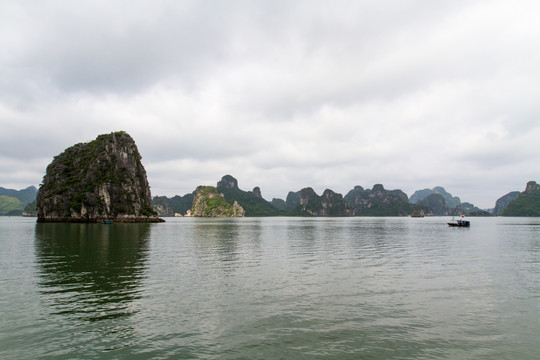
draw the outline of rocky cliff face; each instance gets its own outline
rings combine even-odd
[[[294,209],[300,205],[300,192],[294,192],[290,191],[287,196],[285,201],[286,207],[287,210],[291,210]]]
[[[519,191],[515,191],[507,194],[503,196],[497,200],[493,212],[494,215],[497,216],[501,215],[511,201],[518,197],[520,193]]]
[[[467,202],[463,202],[455,208],[454,209],[450,209],[448,215],[453,215],[451,216],[460,215],[458,216],[465,215],[471,217],[490,217],[494,215],[491,212],[480,209],[472,204]]]
[[[515,199],[513,199],[503,211],[501,215],[504,216],[540,216],[540,185],[533,181],[529,181],[526,186],[525,191],[521,192]]]
[[[153,198],[152,203],[153,208],[157,212],[159,216],[169,217],[178,214],[185,215],[189,209],[191,212],[195,191],[192,192],[183,196],[176,195],[171,198],[164,196],[157,196]]]
[[[345,196],[345,200],[350,204],[353,209],[355,216],[407,216],[411,214],[415,211],[422,212],[429,215],[430,210],[424,206],[412,204],[408,202],[408,198],[406,194],[400,190],[387,190],[380,184],[375,184],[371,190],[364,190],[361,186],[357,186]]]
[[[217,182],[217,191],[222,194],[223,194],[226,200],[230,204],[237,202],[245,211],[245,216],[275,216],[283,214],[280,210],[276,208],[270,203],[263,198],[259,187],[255,187],[252,191],[243,191],[238,186],[238,181],[230,175],[226,175],[222,177],[221,181]]]
[[[261,191],[259,187],[255,187],[252,192],[255,197],[260,198],[262,199],[262,195]]]
[[[232,206],[226,201],[223,194],[219,193],[215,187],[211,186],[200,186],[197,187],[193,201],[192,212],[192,216],[197,217],[243,217],[245,213],[244,209],[235,201]]]
[[[470,203],[466,202],[461,203],[453,208],[449,208],[447,205],[447,200],[441,194],[437,193],[432,193],[419,202],[418,201],[418,205],[422,205],[427,207],[431,210],[430,215],[443,216],[460,216],[464,215],[471,216],[492,216],[492,214],[486,211],[482,210]]]
[[[531,192],[540,191],[540,184],[538,184],[534,181],[529,181],[526,186],[525,192]]]
[[[271,202],[271,205],[275,207],[276,209],[284,211],[287,209],[287,205],[285,201],[282,199],[277,198],[273,198]]]
[[[175,211],[174,210],[170,204],[170,200],[167,197],[163,196],[157,196],[152,199],[152,206],[154,210],[158,213],[158,216],[169,217],[171,217],[175,215]]]
[[[322,209],[322,203],[320,198],[311,187],[300,190],[299,195],[299,204],[297,210],[299,210],[300,214],[307,215],[318,216]]]
[[[295,193],[290,191],[287,197],[286,208],[289,209],[288,215],[305,216],[351,216],[353,212],[351,207],[343,198],[341,194],[336,193],[329,189],[325,190],[322,196],[317,195],[313,189],[309,187]]]
[[[450,210],[444,198],[441,194],[436,193],[432,193],[417,203],[421,205],[425,206],[429,208],[433,211],[433,215],[440,216],[447,215],[449,210]],[[462,215],[464,214],[459,212],[452,215]]]
[[[416,204],[423,200],[428,196],[432,194],[439,194],[443,197],[448,208],[454,208],[462,203],[461,202],[460,198],[449,193],[441,186],[437,186],[432,189],[428,189],[418,190],[410,197],[409,202]]]
[[[222,180],[217,183],[217,188],[230,189],[238,189],[238,182],[233,176],[229,175],[222,176]]]
[[[56,157],[48,167],[37,195],[38,222],[96,222],[106,219],[125,222],[159,222],[164,220],[159,219],[151,206],[151,194],[146,175],[137,146],[131,137],[123,131],[99,136],[94,141],[74,145]]]
[[[341,194],[336,193],[330,189],[326,189],[321,197],[321,206],[322,208],[318,216],[349,216],[353,215],[353,210],[351,206],[346,202]]]

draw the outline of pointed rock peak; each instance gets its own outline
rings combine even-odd
[[[300,201],[300,192],[294,192],[290,191],[287,196],[286,198],[286,202],[287,208],[291,209],[299,205]]]
[[[322,196],[326,198],[330,198],[336,196],[337,194],[333,191],[330,189],[326,189],[323,193],[323,195]]]
[[[373,187],[372,191],[376,192],[380,192],[385,191],[384,186],[381,184],[375,184]]]
[[[259,198],[263,198],[262,197],[261,191],[259,187],[255,187],[252,192],[253,192],[254,195]]]
[[[400,189],[396,189],[391,191],[391,194],[396,196],[406,202],[410,202],[409,201],[408,195],[401,190]]]
[[[301,197],[302,196],[308,195],[311,196],[317,196],[317,195],[314,190],[310,187],[308,187],[300,190]]]
[[[218,188],[233,189],[238,189],[238,182],[233,176],[229,175],[226,175],[222,177],[221,181],[218,182],[217,185]]]
[[[435,192],[443,194],[445,194],[448,192],[444,189],[445,188],[441,186],[437,186],[432,189]]]
[[[363,193],[364,189],[362,186],[361,186],[358,185],[354,187],[354,191],[362,191]]]
[[[534,181],[529,181],[526,186],[525,192],[540,191],[540,185],[538,184]]]

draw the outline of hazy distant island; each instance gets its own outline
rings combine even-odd
[[[39,222],[97,222],[108,219],[120,222],[162,222],[160,217],[179,216],[211,217],[276,216],[317,216],[321,217],[364,216],[529,216],[540,216],[540,185],[530,180],[523,192],[513,191],[499,198],[492,209],[483,210],[449,193],[441,186],[415,191],[410,198],[401,190],[386,190],[382,184],[376,184],[370,190],[357,185],[344,196],[329,189],[319,195],[310,187],[288,192],[285,200],[276,198],[269,201],[264,199],[260,188],[256,187],[251,191],[240,190],[237,179],[227,174],[214,186],[200,185],[191,193],[172,197],[158,196],[152,198],[146,174],[135,141],[125,132],[121,131],[98,136],[94,141],[74,145],[55,157],[47,169],[39,190],[32,186],[22,190],[0,188],[0,215],[17,216],[37,216]]]
[[[30,186],[21,190],[7,189],[0,186],[0,215],[14,216],[27,215],[27,216],[36,215],[35,204],[37,189],[35,186]]]
[[[98,222],[104,220],[113,220],[117,222],[161,222],[152,206],[150,189],[137,147],[130,135],[122,131],[98,136],[94,141],[74,145],[55,157],[51,164],[47,167],[45,176],[37,194],[36,202],[38,222]]]

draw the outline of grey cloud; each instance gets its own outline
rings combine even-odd
[[[169,2],[162,6],[151,6],[147,3],[135,2],[118,2],[114,3],[97,1],[93,2],[55,2],[26,4],[23,9],[13,10],[24,24],[12,23],[13,32],[19,32],[20,40],[27,43],[8,60],[14,66],[18,67],[44,85],[55,86],[65,91],[80,91],[129,92],[138,91],[169,76],[175,76],[186,82],[195,81],[191,74],[196,69],[217,61],[227,43],[220,31],[220,9],[208,6],[195,6],[194,2]],[[206,17],[206,21],[198,20]]]

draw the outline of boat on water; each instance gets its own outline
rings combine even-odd
[[[113,222],[113,220],[104,220],[103,219],[102,224],[112,224]]]
[[[457,220],[453,218],[449,223],[448,221],[448,225],[452,227],[470,227],[470,221],[464,220],[464,219],[463,215],[462,218],[458,219]]]

